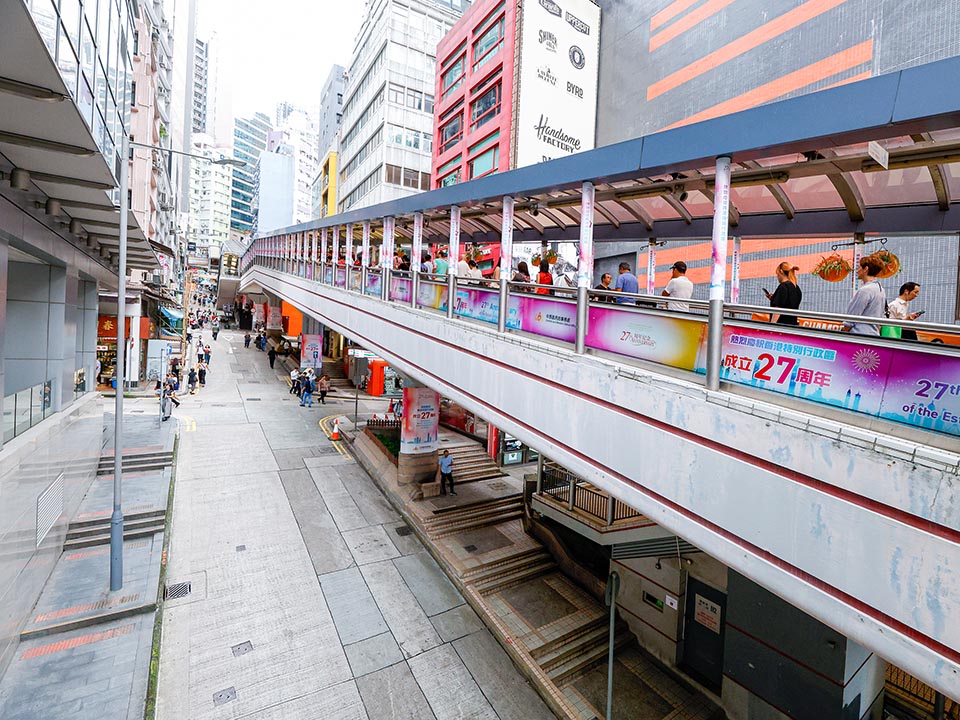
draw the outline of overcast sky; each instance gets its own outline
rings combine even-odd
[[[199,0],[198,35],[203,40],[208,28],[216,28],[227,66],[232,74],[232,103],[234,116],[247,116],[258,109],[273,118],[277,102],[286,100],[305,107],[318,108],[322,87],[333,64],[349,65],[355,39],[365,13],[365,0]]]

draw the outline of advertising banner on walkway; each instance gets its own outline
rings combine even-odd
[[[392,276],[390,283],[390,299],[402,303],[409,304],[411,296],[412,283],[409,279]]]
[[[919,353],[906,350],[893,350],[889,372],[879,413],[882,418],[923,428],[960,436],[960,358],[927,353]]]
[[[439,445],[439,393],[429,388],[413,388],[403,387],[403,416],[401,428],[401,441],[400,454],[421,454],[436,451]]]
[[[721,379],[944,433],[960,435],[960,359],[921,351],[862,344],[852,340],[793,336],[777,332],[751,328],[725,328],[723,340]],[[701,352],[697,365],[697,372],[705,372],[705,353]]]
[[[524,331],[547,337],[570,342],[574,342],[576,338],[576,304],[544,299],[550,296],[516,296],[519,306],[519,327]]]
[[[586,346],[688,370],[695,370],[700,343],[705,340],[706,324],[689,318],[644,314],[603,307],[590,307]]]
[[[322,368],[322,351],[323,339],[322,335],[306,334],[301,335],[301,343],[300,366],[301,370],[311,368],[319,372]]]
[[[266,327],[269,330],[283,330],[281,308],[278,306],[270,306],[268,309]]]
[[[336,279],[335,286],[340,287],[344,287],[346,282],[346,269],[343,267],[336,267]]]
[[[457,288],[455,315],[494,324],[498,323],[499,309],[499,295],[498,291],[476,288]],[[520,298],[516,296],[511,296],[508,310],[507,327],[513,329],[520,329]]]
[[[441,301],[441,297],[445,288],[440,285],[425,283],[421,281],[418,286],[417,302],[420,307],[436,309],[440,309],[443,304]]]
[[[366,281],[366,285],[365,294],[375,296],[380,296],[382,291],[381,290],[381,275],[368,273]]]

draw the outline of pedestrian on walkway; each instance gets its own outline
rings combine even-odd
[[[202,362],[198,363],[197,370],[198,379],[200,387],[205,387],[205,382],[208,369],[206,364]]]
[[[613,288],[614,291],[633,294],[638,294],[639,290],[639,285],[638,280],[631,270],[630,264],[625,262],[621,262],[618,267],[618,277]],[[619,297],[614,301],[619,304],[636,304],[634,297]]]
[[[446,487],[448,484],[450,494],[455,496],[453,473],[453,459],[450,455],[449,450],[445,450],[439,460],[439,467],[441,478],[441,495],[447,495]]]
[[[681,261],[676,261],[671,268],[671,279],[667,284],[661,295],[667,297],[684,299],[688,299],[692,298],[694,287],[692,282],[686,276],[687,266],[685,262]],[[680,312],[689,312],[690,307],[689,303],[679,302],[672,302],[667,304],[667,309]]]
[[[204,350],[204,356],[203,361],[204,359],[205,364],[209,365],[211,357],[211,349],[209,345],[205,345]]]
[[[313,403],[313,399],[314,383],[311,377],[305,374],[301,381],[301,400],[300,405],[301,407],[308,406],[312,409]]]
[[[776,269],[776,275],[778,282],[778,287],[773,293],[763,290],[769,300],[772,308],[799,309],[802,299],[802,292],[799,288],[797,274],[799,267],[787,262],[781,262]],[[791,315],[772,313],[771,322],[779,324],[798,325],[798,317]]]
[[[889,317],[900,320],[915,320],[923,314],[923,311],[915,312],[910,312],[909,307],[909,303],[918,297],[920,290],[920,284],[911,281],[903,284],[900,288],[898,297],[889,303],[888,307]],[[900,338],[906,340],[912,340],[916,341],[918,339],[915,329],[902,328]]]
[[[268,353],[268,357],[269,363],[270,368],[273,370],[277,354],[275,348],[271,347]]]
[[[195,367],[191,367],[188,374],[188,389],[190,394],[196,394],[198,378],[197,371]]]
[[[327,374],[323,374],[319,379],[317,383],[317,389],[319,393],[321,404],[325,404],[325,398],[330,388],[330,380]]]
[[[553,279],[550,271],[550,267],[548,261],[542,260],[539,266],[539,272],[537,278],[537,284],[545,287],[536,289],[534,293],[542,295],[553,295],[553,290],[547,288],[553,285]]]
[[[249,331],[245,334],[244,339],[244,347],[249,349],[251,340],[251,335]]]
[[[882,264],[876,257],[868,256],[861,259],[857,271],[857,277],[863,284],[856,292],[847,307],[846,314],[878,318],[884,317],[887,306],[884,292],[878,281],[877,275],[884,269]],[[844,321],[842,331],[854,334],[880,336],[879,325],[851,321]]]

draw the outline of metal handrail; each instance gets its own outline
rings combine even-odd
[[[854,315],[816,311],[808,311],[797,309],[775,308],[760,306],[724,303],[724,310],[732,315],[739,314],[776,314],[838,322],[850,321],[859,324],[870,324],[894,326],[929,332],[941,332],[949,334],[960,334],[960,324],[948,324],[924,322],[916,320],[899,320],[894,318]]]

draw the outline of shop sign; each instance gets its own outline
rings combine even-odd
[[[116,338],[117,334],[117,317],[108,315],[98,315],[97,337]],[[131,318],[128,315],[125,319],[125,337],[130,337]]]
[[[709,600],[698,594],[695,594],[695,610],[694,617],[695,621],[717,634],[720,634],[721,628],[721,618],[722,608],[717,604]]]

